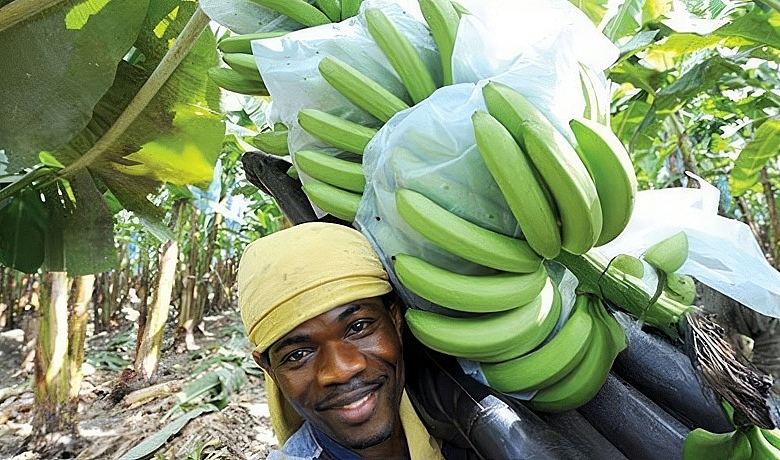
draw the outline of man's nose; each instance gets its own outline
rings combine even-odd
[[[338,384],[347,382],[356,375],[364,370],[366,366],[366,361],[364,356],[353,344],[342,342],[329,342],[322,347],[318,354],[319,359],[317,373],[318,380],[321,385]]]

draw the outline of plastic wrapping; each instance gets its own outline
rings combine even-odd
[[[640,256],[647,247],[679,231],[685,231],[689,242],[689,258],[677,272],[691,275],[701,282],[754,310],[767,316],[780,317],[780,273],[769,264],[748,226],[742,222],[717,215],[720,191],[700,178],[690,175],[699,182],[700,188],[672,188],[639,192],[632,217],[623,233],[613,241],[596,249],[609,258],[621,253]]]
[[[395,208],[394,192],[401,186],[424,194],[460,217],[506,235],[521,236],[516,221],[476,147],[471,117],[475,110],[485,109],[481,88],[490,80],[504,83],[523,93],[563,131],[569,134],[568,120],[583,113],[584,103],[578,67],[585,66],[596,72],[602,71],[617,55],[615,47],[588,22],[584,14],[566,1],[535,1],[522,3],[494,0],[487,2],[463,2],[475,15],[465,15],[461,21],[453,55],[453,71],[456,84],[439,89],[423,102],[389,120],[369,144],[364,154],[364,171],[368,181],[356,220],[361,230],[372,234],[382,252],[388,257],[400,252],[410,253],[432,261],[443,267],[463,273],[482,273],[485,268],[465,261],[435,247],[403,222]],[[601,92],[607,93],[606,83],[602,81]]]

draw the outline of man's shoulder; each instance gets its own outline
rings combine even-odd
[[[316,441],[308,421],[304,423],[285,443],[280,449],[272,451],[268,456],[266,460],[310,460],[318,458],[322,451],[322,449]]]

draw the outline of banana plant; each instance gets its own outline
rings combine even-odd
[[[47,281],[43,289],[47,301],[41,303],[41,321],[36,356],[36,407],[41,409],[36,427],[43,432],[75,429],[76,419],[68,415],[66,398],[70,391],[71,369],[81,365],[66,359],[69,352],[77,362],[84,351],[67,346],[67,278],[104,272],[118,265],[114,231],[115,211],[131,210],[162,243],[173,239],[163,221],[164,213],[147,197],[156,195],[162,183],[187,184],[209,183],[224,138],[219,89],[206,78],[206,70],[216,62],[215,37],[207,27],[210,21],[194,2],[180,0],[79,2],[14,0],[0,7],[0,60],[5,64],[0,80],[0,98],[9,109],[0,114],[0,264],[31,274],[43,270]]]

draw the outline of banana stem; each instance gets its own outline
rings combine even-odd
[[[40,179],[48,175],[54,175],[50,168],[37,167],[27,173],[18,180],[12,183],[4,188],[0,189],[0,203],[3,203],[7,199],[11,197],[26,187],[31,185]]]
[[[0,8],[0,32],[5,30],[31,17],[36,14],[62,2],[64,0],[16,0],[7,4]]]
[[[608,270],[608,261],[593,254],[575,255],[566,252],[562,252],[555,260],[563,265],[573,273],[579,281],[577,290],[595,295],[621,309],[640,320],[659,329],[672,338],[680,337],[679,322],[684,314],[695,307],[684,305],[668,297],[662,293],[654,302],[651,295],[646,292],[634,281],[616,270]]]

